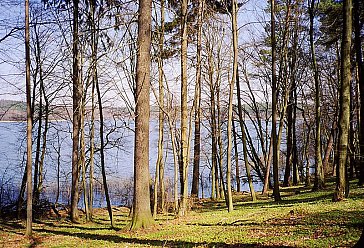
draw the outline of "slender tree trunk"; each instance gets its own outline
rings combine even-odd
[[[45,88],[44,85],[43,74],[42,65],[40,68],[40,85],[42,93],[44,97],[45,104],[44,108],[45,116],[44,129],[42,135],[42,146],[39,164],[39,179],[37,191],[37,194],[40,195],[43,189],[43,173],[44,163],[47,145],[47,137],[49,125],[49,100],[46,94]]]
[[[178,157],[178,153],[176,145],[176,139],[173,127],[173,124],[170,116],[167,116],[168,120],[168,124],[171,137],[172,149],[173,153],[174,169],[174,211],[177,212],[178,210],[178,170],[179,166]]]
[[[360,102],[359,131],[359,147],[360,151],[359,158],[359,185],[364,185],[364,65],[362,59],[362,46],[361,37],[360,14],[360,0],[354,0],[354,28],[355,36],[354,43],[355,41],[356,60],[358,71],[358,80],[360,96]]]
[[[57,190],[55,203],[54,206],[56,210],[58,204],[60,192],[60,175],[61,157],[61,144],[59,135],[57,135],[57,143],[58,147],[53,147],[56,149],[57,157]]]
[[[93,1],[90,1],[90,10],[92,30],[91,39],[91,52],[92,66],[91,101],[91,116],[90,139],[90,151],[89,174],[89,194],[88,192],[89,198],[89,214],[91,221],[93,216],[93,207],[94,185],[94,165],[95,143],[95,108],[96,110],[95,101],[95,89],[97,80],[97,58],[98,50],[97,52],[98,46],[98,34],[95,15],[95,6]]]
[[[92,221],[93,215],[93,206],[94,186],[94,164],[95,144],[94,140],[95,134],[95,107],[96,109],[95,102],[95,82],[96,78],[94,76],[92,83],[92,90],[91,94],[92,102],[91,119],[90,138],[90,157],[89,168],[90,166],[89,173],[89,210],[90,218]]]
[[[227,205],[228,207],[228,198],[225,183],[223,169],[223,158],[224,148],[222,140],[222,130],[221,128],[222,124],[221,120],[222,114],[221,116],[220,93],[220,84],[219,79],[217,79],[216,90],[216,98],[217,118],[217,129],[216,127],[217,133],[216,137],[217,135],[218,157],[218,169],[215,171],[218,173],[219,177],[216,177],[220,179],[221,180],[217,181],[217,185],[218,185],[220,181],[220,197],[225,199]]]
[[[79,189],[79,146],[80,124],[82,89],[82,85],[80,79],[79,70],[79,46],[78,23],[78,19],[79,13],[78,9],[79,0],[73,0],[73,71],[72,75],[73,87],[73,134],[72,138],[73,142],[72,151],[72,178],[71,201],[71,214],[70,212],[72,222],[78,222],[79,216],[78,211]]]
[[[264,179],[264,183],[262,193],[262,195],[267,195],[270,183],[269,182],[270,175],[271,163],[272,158],[273,154],[273,144],[272,140],[273,134],[271,131],[271,140],[269,146],[269,151],[267,155],[266,162],[266,169]]]
[[[86,96],[84,95],[82,102],[82,107],[81,114],[82,112],[81,118],[80,139],[80,155],[81,175],[83,192],[86,221],[90,221],[89,207],[88,202],[89,202],[88,195],[86,179],[86,172],[87,174],[86,167],[86,151],[85,136],[85,132],[84,128],[85,124],[84,125],[85,119],[85,100]]]
[[[293,110],[292,101],[293,100],[290,96],[287,111],[287,143],[286,164],[284,178],[283,186],[286,187],[290,186],[291,180],[292,157],[292,149],[293,145],[292,134]]]
[[[293,116],[292,123],[292,158],[293,180],[293,185],[298,185],[299,179],[298,161],[297,138],[296,132],[297,110],[297,56],[296,52],[298,48],[299,38],[300,27],[299,26],[299,6],[300,2],[299,1],[295,4],[294,33],[292,52],[292,61],[290,66],[291,70],[291,93],[290,97],[292,105]],[[303,172],[303,167],[302,170]]]
[[[299,179],[298,153],[297,146],[296,124],[297,116],[297,107],[296,109],[297,103],[297,94],[296,83],[295,83],[292,85],[293,89],[294,105],[293,112],[293,121],[292,125],[293,133],[293,152],[292,156],[293,174],[293,185],[298,185]],[[303,172],[303,167],[302,170]]]
[[[182,71],[181,80],[181,152],[182,174],[182,178],[183,184],[181,198],[181,202],[179,210],[179,216],[185,216],[187,209],[188,187],[188,160],[187,153],[188,155],[187,147],[188,149],[187,126],[188,118],[187,95],[188,95],[187,88],[187,49],[188,43],[187,38],[187,14],[188,0],[182,0],[181,5],[181,60],[181,73]]]
[[[347,159],[348,141],[350,117],[350,87],[351,73],[350,66],[351,68],[350,55],[351,42],[352,28],[352,0],[344,0],[343,9],[343,18],[344,22],[343,31],[341,50],[341,76],[340,99],[340,108],[338,125],[339,127],[338,153],[337,168],[337,178],[336,187],[333,199],[334,201],[338,201],[342,200],[346,197],[348,193],[346,187],[346,181],[347,165],[346,167]]]
[[[330,156],[334,145],[334,141],[335,131],[336,127],[333,127],[337,124],[333,124],[333,126],[331,129],[330,131],[329,138],[326,148],[325,155],[324,154],[323,164],[324,172],[327,173],[328,173],[329,163]]]
[[[237,67],[236,78],[237,91],[238,113],[240,126],[242,139],[243,147],[243,152],[245,167],[250,190],[253,201],[256,201],[256,196],[255,191],[253,185],[251,174],[250,167],[248,160],[248,154],[246,136],[245,122],[243,116],[243,111],[241,101],[240,82],[238,73],[238,69]]]
[[[36,191],[38,190],[39,167],[39,164],[41,149],[42,120],[43,110],[42,112],[43,104],[43,100],[42,91],[40,91],[39,98],[39,103],[38,108],[39,106],[38,115],[38,127],[37,132],[36,149],[36,153],[34,163],[34,169],[33,196],[33,202],[34,204],[38,204],[40,196],[40,192]]]
[[[197,49],[197,55],[196,74],[195,97],[194,101],[195,109],[195,120],[194,151],[193,175],[191,195],[198,198],[199,190],[199,180],[200,154],[201,146],[200,142],[201,138],[201,130],[200,132],[201,120],[201,63],[202,41],[202,22],[204,10],[204,0],[199,0],[198,13]]]
[[[274,187],[273,192],[275,201],[280,201],[281,199],[279,188],[279,159],[278,140],[276,127],[277,123],[277,97],[278,93],[277,88],[276,63],[276,52],[275,23],[275,0],[270,0],[271,6],[271,39],[272,45],[271,43],[272,49],[272,131],[273,153],[273,171]]]
[[[105,194],[108,212],[111,224],[111,227],[114,227],[113,218],[112,208],[110,199],[107,181],[105,165],[105,156],[104,151],[105,147],[104,136],[104,120],[102,102],[102,98],[100,90],[100,88],[98,80],[97,71],[96,72],[96,80],[95,84],[97,95],[98,100],[98,104],[100,119],[100,126],[99,130],[100,134],[100,145],[101,145],[100,149],[100,153],[101,161],[100,159],[101,165],[101,169]]]
[[[310,187],[311,185],[310,165],[310,159],[308,153],[308,148],[310,141],[311,128],[310,126],[306,127],[308,128],[307,132],[305,132],[306,138],[304,145],[304,157],[306,161],[305,174],[306,174],[305,181],[305,185],[306,187]]]
[[[251,194],[252,200],[255,201],[257,200],[254,188],[252,179],[250,166],[248,160],[248,153],[246,139],[246,133],[245,124],[241,125],[241,127],[243,148],[244,160],[245,166],[248,182]],[[243,122],[243,117],[242,120]]]
[[[25,46],[26,68],[26,91],[27,113],[27,161],[26,165],[27,177],[27,210],[26,229],[25,236],[32,236],[32,123],[31,100],[31,92],[30,69],[30,45],[29,22],[29,0],[25,0]]]
[[[130,229],[133,230],[140,228],[145,228],[155,223],[154,222],[151,212],[150,203],[149,180],[150,180],[149,165],[149,130],[150,108],[150,59],[151,37],[151,20],[152,0],[140,0],[139,3],[138,29],[137,54],[136,81],[135,102],[136,102],[135,125],[134,168],[134,195],[133,214]]]
[[[20,188],[20,190],[17,201],[17,218],[20,219],[21,217],[22,206],[24,202],[24,196],[26,188],[27,182],[27,168],[25,165],[25,169],[24,171]]]
[[[153,214],[154,218],[157,214],[158,204],[158,192],[160,192],[160,210],[164,211],[164,175],[163,150],[163,146],[164,118],[164,114],[163,110],[164,106],[164,91],[163,80],[164,76],[163,67],[163,60],[162,60],[164,37],[164,7],[165,3],[164,0],[161,0],[160,12],[161,18],[160,25],[161,27],[159,31],[159,55],[157,59],[158,65],[158,76],[159,88],[159,103],[160,107],[159,112],[158,148],[158,155],[156,165],[155,178],[153,206]]]
[[[314,37],[314,18],[315,0],[310,0],[309,14],[310,16],[310,28],[309,32],[310,40],[310,44],[312,64],[312,68],[314,73],[315,89],[315,111],[316,131],[315,138],[316,136],[315,143],[315,178],[314,183],[313,190],[318,190],[324,188],[325,185],[324,180],[324,174],[322,162],[321,143],[321,103],[320,96],[321,92],[319,76],[318,68],[316,58],[315,52]]]
[[[210,98],[210,105],[211,127],[211,152],[212,166],[211,173],[212,181],[211,188],[212,186],[211,194],[211,198],[213,199],[220,198],[220,194],[218,184],[218,176],[217,153],[217,131],[216,114],[215,87],[213,77],[214,70],[213,66],[212,57],[212,52],[210,48],[209,48],[207,54],[208,52],[208,74],[209,78]]]
[[[239,160],[238,147],[237,140],[237,136],[236,132],[235,123],[233,119],[233,133],[234,145],[234,149],[235,167],[235,172],[236,170],[235,177],[237,189],[237,192],[241,192],[240,175]]]

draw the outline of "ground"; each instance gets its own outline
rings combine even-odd
[[[332,203],[333,189],[333,182],[325,190],[314,192],[302,186],[282,189],[283,202],[276,203],[269,197],[260,197],[257,202],[250,201],[248,194],[234,194],[234,212],[228,213],[223,201],[212,202],[207,200],[199,201],[185,218],[176,218],[173,214],[159,215],[156,220],[157,224],[151,228],[132,232],[122,229],[130,222],[129,213],[125,208],[114,208],[115,223],[118,229],[110,229],[106,209],[97,209],[94,223],[72,224],[67,218],[38,220],[34,225],[34,235],[31,239],[24,237],[25,227],[25,221],[3,220],[0,225],[0,247],[143,247],[304,247],[352,247],[359,238],[361,231],[361,226],[364,222],[364,188],[358,188],[353,180],[349,199],[341,202]]]

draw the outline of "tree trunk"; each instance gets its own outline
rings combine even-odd
[[[292,135],[293,109],[292,103],[293,99],[291,98],[291,94],[290,94],[288,107],[287,110],[287,140],[286,147],[287,145],[286,160],[286,164],[284,178],[283,186],[286,187],[290,186],[291,182],[291,178],[292,158],[292,150],[293,144]]]
[[[89,177],[89,210],[90,218],[92,221],[93,215],[93,206],[94,186],[94,164],[95,144],[94,140],[95,134],[95,107],[96,109],[95,102],[95,85],[96,77],[93,77],[92,88],[91,96],[92,100],[91,120],[90,135],[90,148]],[[96,71],[92,72],[96,75]]]
[[[200,127],[201,125],[201,63],[202,41],[202,23],[204,8],[204,0],[199,0],[198,3],[199,4],[198,9],[197,46],[197,55],[196,74],[195,97],[194,101],[195,109],[195,124],[194,147],[194,151],[193,174],[193,178],[192,183],[191,196],[198,198],[199,188],[199,177],[200,157],[201,143],[200,145],[201,135]]]
[[[42,118],[43,112],[42,114],[43,102],[42,91],[40,91],[39,98],[39,103],[38,108],[39,106],[38,115],[38,127],[37,131],[36,148],[36,152],[34,164],[34,169],[33,196],[33,201],[36,205],[39,201],[40,196],[40,192],[38,192],[38,187],[39,169],[39,165],[41,149],[42,123]]]
[[[95,108],[96,110],[95,101],[95,89],[97,80],[97,64],[98,34],[95,15],[95,6],[93,1],[90,1],[90,10],[92,30],[91,39],[91,51],[92,67],[91,100],[91,116],[90,139],[90,153],[89,158],[90,156],[89,169],[89,194],[88,192],[89,198],[89,216],[92,221],[93,213],[94,179],[94,165],[95,143],[94,141],[95,137]]]
[[[355,44],[356,60],[358,71],[359,86],[360,98],[360,102],[359,131],[359,147],[360,151],[359,158],[359,185],[364,185],[364,65],[362,59],[362,47],[361,36],[360,13],[360,0],[354,0],[354,26],[355,38],[354,40]]]
[[[82,186],[84,199],[84,203],[86,220],[87,222],[90,221],[89,207],[88,202],[88,195],[86,179],[86,172],[87,174],[86,167],[86,154],[85,133],[85,129],[84,131],[85,123],[85,101],[86,95],[83,96],[82,104],[81,117],[80,138],[80,154],[81,174]]]
[[[278,93],[277,88],[276,63],[276,52],[275,23],[275,0],[270,0],[271,6],[271,39],[272,45],[271,43],[272,49],[272,125],[273,159],[273,173],[274,187],[273,192],[275,201],[280,201],[281,199],[279,188],[279,159],[278,140],[276,127],[277,123],[277,97]]]
[[[344,199],[348,193],[346,187],[347,154],[348,146],[348,141],[350,117],[350,87],[351,73],[350,66],[351,68],[350,55],[351,42],[352,26],[352,0],[344,0],[343,9],[343,17],[344,23],[342,36],[341,55],[341,74],[340,101],[340,108],[338,125],[339,127],[338,151],[337,170],[337,178],[336,187],[333,199],[335,201],[339,201]]]
[[[324,188],[325,184],[324,179],[324,174],[322,162],[321,143],[321,103],[320,96],[321,92],[319,76],[318,68],[316,58],[315,52],[314,37],[314,16],[315,0],[310,0],[309,14],[310,16],[310,27],[309,32],[310,40],[310,44],[312,64],[312,68],[314,73],[315,89],[315,119],[316,123],[315,144],[315,178],[314,183],[313,190],[318,190]]]
[[[96,81],[95,83],[98,100],[98,104],[100,120],[100,126],[99,130],[100,134],[100,141],[101,145],[100,149],[100,153],[101,161],[100,159],[101,165],[101,169],[105,194],[108,212],[112,228],[114,227],[112,209],[108,188],[106,175],[105,164],[105,158],[104,151],[105,147],[104,136],[104,120],[102,102],[102,97],[101,95],[99,83],[97,79],[98,78],[97,74],[97,70],[96,72]],[[148,178],[149,180],[149,176],[148,174]]]
[[[188,117],[187,96],[188,95],[187,88],[187,47],[188,43],[187,38],[187,14],[188,0],[182,0],[181,5],[181,60],[181,73],[182,71],[181,80],[181,152],[182,174],[182,178],[183,184],[181,198],[181,203],[179,209],[179,216],[185,216],[187,209],[188,187],[188,160],[187,153],[188,155],[187,147],[188,149],[187,128]]]
[[[43,189],[43,172],[45,156],[47,145],[47,137],[49,125],[49,100],[46,94],[45,88],[44,85],[43,74],[42,65],[40,68],[40,85],[42,93],[44,97],[45,104],[44,108],[45,112],[45,116],[44,129],[42,135],[42,146],[39,164],[39,178],[38,183],[37,194],[40,195]]]
[[[164,121],[164,114],[163,110],[164,106],[164,95],[163,80],[164,76],[163,67],[163,60],[162,60],[164,37],[164,4],[165,4],[164,0],[161,0],[160,12],[161,18],[160,25],[161,25],[159,37],[159,55],[157,59],[158,65],[158,71],[159,93],[159,103],[160,107],[159,112],[158,148],[158,155],[156,164],[155,177],[154,193],[153,198],[154,196],[153,203],[153,214],[154,218],[157,214],[158,206],[158,192],[160,192],[160,210],[164,211],[164,177],[163,148],[163,143]]]
[[[171,137],[172,149],[173,153],[174,171],[174,211],[177,212],[178,208],[178,170],[179,166],[178,157],[178,153],[176,145],[176,140],[173,125],[170,115],[167,116],[168,120],[168,124]]]
[[[238,147],[237,140],[237,136],[236,132],[235,123],[233,119],[233,133],[234,145],[234,149],[235,167],[235,172],[236,170],[235,177],[237,189],[236,188],[237,192],[241,192],[240,175],[239,160]]]
[[[248,160],[248,154],[246,136],[246,132],[244,120],[242,112],[243,112],[242,107],[241,101],[240,82],[238,72],[238,68],[237,67],[236,78],[237,92],[238,112],[239,120],[241,132],[243,147],[243,152],[245,167],[248,181],[251,194],[253,202],[254,201],[256,201],[256,196],[255,191],[253,185],[251,174],[250,167]]]
[[[307,126],[308,129],[306,133],[305,131],[306,139],[304,145],[304,154],[303,159],[304,157],[306,161],[306,165],[305,169],[306,169],[305,185],[306,187],[310,187],[311,185],[310,165],[310,161],[308,153],[308,148],[310,141],[311,127],[309,126]]]
[[[27,177],[27,212],[26,227],[26,231],[25,236],[32,236],[32,123],[31,100],[31,92],[30,69],[30,45],[29,22],[29,0],[25,0],[25,46],[26,68],[26,91],[27,113],[27,161],[26,165]]]
[[[150,179],[149,168],[149,130],[150,108],[150,59],[151,37],[151,10],[152,0],[140,0],[139,3],[138,27],[137,56],[136,79],[136,83],[135,100],[136,104],[135,121],[135,135],[134,158],[134,195],[133,214],[130,229],[133,230],[140,228],[145,228],[155,223],[151,214],[150,201],[149,181]]]
[[[79,216],[78,210],[79,190],[79,146],[80,124],[82,89],[82,85],[80,80],[79,69],[79,44],[78,25],[78,21],[79,13],[78,9],[79,0],[73,0],[73,71],[72,75],[73,87],[73,134],[72,138],[73,142],[72,149],[72,177],[71,200],[71,211],[70,215],[72,222],[78,222]]]
[[[266,165],[266,169],[264,179],[264,183],[262,193],[262,195],[267,195],[270,183],[270,176],[271,162],[273,154],[273,143],[272,136],[273,138],[273,134],[271,131],[271,140],[269,146],[269,150],[267,154]]]

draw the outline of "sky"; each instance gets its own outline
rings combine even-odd
[[[23,31],[15,31],[14,37],[8,38],[0,42],[0,99],[16,100],[25,101],[25,91],[24,66],[25,68],[24,58]],[[238,15],[239,35],[239,42],[242,46],[246,42],[258,37],[262,31],[262,26],[261,21],[268,20],[267,16],[263,10],[268,2],[261,0],[250,0],[240,8]],[[23,10],[24,8],[23,1],[5,0],[0,1],[0,40],[15,27],[23,27]],[[180,71],[178,60],[174,60],[165,65],[165,71],[170,73],[169,77],[172,79],[179,75]],[[170,85],[178,96],[179,88],[177,82]],[[190,70],[190,80],[194,78],[194,69]],[[115,92],[109,97],[111,98],[115,97]],[[153,100],[153,93],[151,97]]]

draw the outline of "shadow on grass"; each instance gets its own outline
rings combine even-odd
[[[66,224],[55,224],[51,222],[43,222],[38,220],[36,223],[40,224],[53,228],[62,228],[77,229],[86,231],[105,230],[113,230],[118,231],[122,229],[116,227],[112,228],[109,223],[95,221],[89,223],[92,224],[102,225],[102,227],[96,226],[87,226],[81,225],[83,226],[78,225]],[[125,221],[118,221],[118,225],[125,225],[129,222]]]
[[[327,200],[331,200],[332,196],[332,193],[324,193],[322,192],[321,194],[314,197],[310,197],[293,199],[287,198],[289,199],[284,199],[284,198],[280,201],[277,202],[273,201],[268,201],[248,202],[242,202],[235,204],[234,208],[235,206],[238,210],[239,208],[254,207],[268,208],[277,207],[290,207],[294,206],[298,203],[304,203],[315,204],[320,201]]]
[[[284,247],[288,248],[293,246],[281,246],[283,245],[276,246],[250,243],[246,244],[229,244],[221,242],[213,242],[209,243],[199,242],[177,241],[171,240],[157,240],[149,239],[129,238],[123,237],[116,235],[107,235],[84,233],[74,233],[62,231],[55,230],[37,229],[36,232],[43,232],[52,234],[57,235],[71,236],[76,237],[83,239],[96,240],[100,240],[107,241],[115,243],[124,243],[144,245],[148,245],[168,247],[194,247],[198,246],[211,247],[231,247],[229,248],[238,247],[245,247],[249,248],[254,247],[264,247],[269,248],[269,247],[273,248]]]
[[[243,226],[258,227],[291,226],[309,226],[313,229],[318,226],[333,227],[351,228],[361,230],[364,226],[364,211],[360,211],[358,210],[354,211],[336,210],[331,211],[304,215],[298,213],[288,214],[284,217],[268,219],[267,221],[257,222],[253,220],[245,219],[237,220],[233,222],[229,223],[224,223],[220,222],[216,223],[189,223],[185,225],[200,226]]]

